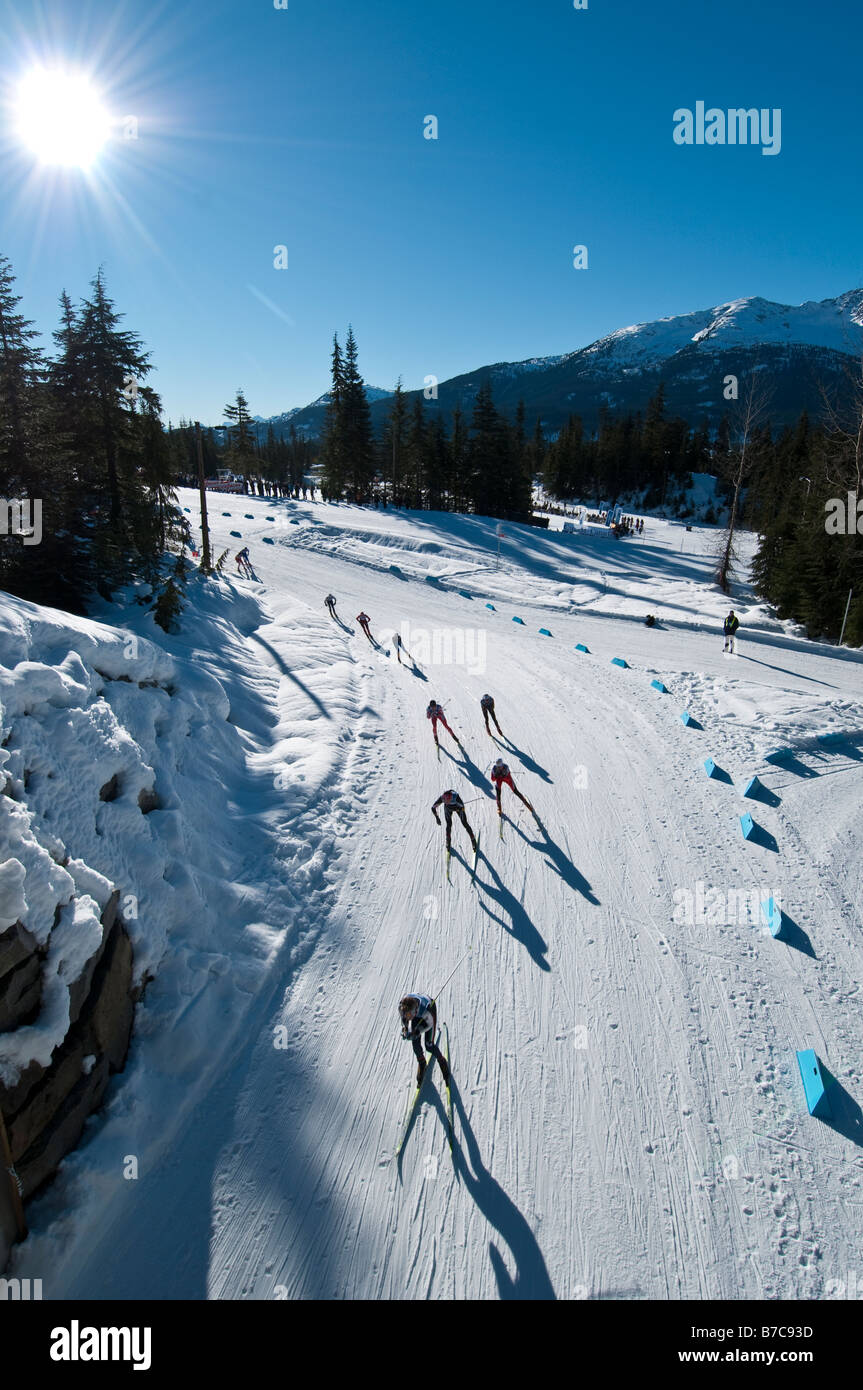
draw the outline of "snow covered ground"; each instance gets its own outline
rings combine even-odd
[[[215,549],[248,544],[259,580],[195,585],[180,635],[166,639],[139,608],[129,620],[155,685],[110,684],[111,723],[93,668],[128,635],[7,601],[0,661],[58,668],[76,650],[77,699],[33,709],[53,775],[89,790],[52,815],[68,851],[142,901],[134,945],[154,977],[140,1007],[128,1065],[53,1186],[29,1208],[32,1236],[14,1255],[11,1273],[43,1278],[46,1298],[823,1298],[858,1266],[863,1220],[863,1019],[860,1008],[863,671],[860,655],[812,644],[739,592],[740,655],[724,658],[720,628],[729,603],[710,586],[716,533],[648,520],[643,538],[505,526],[498,563],[495,524],[475,518],[209,496]],[[412,1086],[413,1054],[399,1036],[395,1004],[407,989],[433,993],[465,956],[439,1002],[452,1042],[455,1162],[450,1159],[438,1077],[428,1087],[399,1164],[393,1156]],[[482,728],[478,698],[495,694],[506,760],[543,820],[541,829],[512,801],[500,840],[487,773],[499,750]],[[443,837],[428,809],[448,785],[460,789],[483,844],[475,885],[456,823],[451,887],[444,880]],[[101,729],[136,795],[147,767],[162,804],[143,819],[116,801],[92,807]],[[794,1051],[813,1046],[836,1080],[832,1124],[808,1117]],[[423,711],[434,696],[465,743],[464,756],[443,736],[439,763]],[[771,893],[787,915],[784,940],[765,935],[757,904]],[[92,739],[76,762],[61,733],[72,718]],[[10,678],[12,739],[21,738],[20,680]],[[398,666],[390,637],[396,629],[420,666]],[[382,645],[372,649],[353,619],[364,608]],[[758,837],[744,842],[738,818],[750,808]],[[757,773],[761,799],[743,801],[741,786]],[[339,626],[322,609],[328,590],[338,596]],[[126,1156],[139,1158],[138,1179],[123,1177]],[[197,527],[197,495],[181,495]]]

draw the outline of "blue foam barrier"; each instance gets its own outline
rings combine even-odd
[[[622,658],[613,658],[610,663],[623,668],[628,668],[628,663]]]
[[[230,535],[236,538],[242,538],[242,534],[239,532],[231,530]]]
[[[744,839],[749,839],[754,829],[754,822],[751,814],[745,813],[740,819],[741,830]]]
[[[495,606],[488,601],[485,605],[487,609],[493,612],[496,612]]]
[[[810,1115],[820,1117],[831,1116],[831,1109],[827,1095],[825,1082],[819,1061],[813,1049],[805,1049],[796,1053]]]
[[[589,650],[587,646],[580,643],[575,645],[575,649],[581,652],[589,654]]]
[[[524,625],[524,621],[518,616],[513,616],[512,621],[521,625]]]
[[[657,690],[661,693],[668,693],[667,687],[665,685],[661,680],[655,679],[651,681],[651,687]]]
[[[273,545],[276,543],[272,537],[267,536],[262,538],[263,543]]]
[[[774,938],[780,935],[783,923],[782,912],[771,895],[761,901],[761,911],[765,921],[769,927],[771,934]]]
[[[687,711],[683,711],[680,716],[681,721],[686,726],[688,726],[694,722],[693,716]]]
[[[705,769],[709,778],[713,777],[717,770],[717,766],[714,760],[709,758],[704,761]]]
[[[539,635],[545,635],[551,638],[552,634],[549,629],[545,628],[539,628]]]
[[[743,797],[756,795],[761,789],[761,784],[757,776],[752,776],[746,783],[743,789],[742,793]]]

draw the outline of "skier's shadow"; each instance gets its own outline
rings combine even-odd
[[[400,1184],[403,1184],[402,1170],[405,1152],[408,1146],[408,1141],[423,1109],[428,1105],[435,1109],[442,1123],[445,1133],[448,1128],[448,1119],[446,1109],[439,1091],[434,1083],[438,1068],[434,1067],[435,1076],[430,1072],[425,1078],[420,1100],[415,1107],[402,1141],[402,1146],[397,1159],[397,1172]],[[430,1059],[427,1065],[432,1065]]]
[[[532,922],[522,904],[505,885],[486,856],[480,853],[480,860],[486,866],[494,881],[493,885],[476,876],[476,885],[498,904],[504,916],[498,916],[481,898],[480,905],[483,910],[509,934],[522,944],[540,969],[549,972],[551,967],[545,958],[548,950],[547,943]]]
[[[347,635],[354,635],[355,629],[350,626],[334,613],[333,615],[334,621]]]
[[[595,895],[589,882],[573,863],[571,859],[551,838],[545,826],[541,826],[542,840],[532,838],[524,832],[518,822],[507,816],[505,818],[526,844],[545,853],[550,868],[559,875],[564,882],[581,894],[593,905],[599,905],[599,900]]]
[[[454,1109],[458,1122],[454,1144],[456,1171],[461,1174],[466,1188],[484,1217],[498,1232],[508,1247],[516,1266],[514,1278],[508,1271],[502,1255],[494,1243],[489,1242],[489,1255],[497,1283],[500,1300],[557,1300],[539,1245],[527,1221],[501,1186],[483,1165],[478,1145],[469,1123],[457,1084],[453,1078],[451,1086]]]
[[[545,769],[535,762],[531,757],[516,746],[510,737],[502,735],[500,741],[505,743],[509,752],[517,757],[525,769],[541,778],[546,783],[553,784],[553,780]]]
[[[472,785],[476,787],[481,791],[488,794],[491,790],[491,783],[485,774],[472,760],[466,750],[462,748],[461,755],[457,756],[450,752],[448,748],[441,744],[441,752],[451,759],[455,764],[459,764],[463,767],[465,774]]]

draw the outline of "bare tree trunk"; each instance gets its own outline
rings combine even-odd
[[[716,578],[723,592],[728,593],[734,569],[735,556],[734,539],[738,521],[741,491],[751,464],[750,458],[752,435],[766,408],[768,398],[765,392],[757,389],[754,373],[750,378],[743,403],[738,433],[739,443],[736,466],[733,477],[734,491],[729,521]]]

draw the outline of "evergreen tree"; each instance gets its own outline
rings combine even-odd
[[[21,299],[14,291],[14,278],[9,261],[0,255],[0,475],[3,485],[3,496],[34,498],[39,494],[33,468],[37,428],[36,421],[37,392],[44,373],[43,355],[32,344],[38,333],[17,309]]]
[[[101,269],[92,282],[92,298],[84,301],[76,328],[77,348],[85,395],[84,427],[93,456],[101,462],[107,484],[110,524],[118,533],[112,545],[128,543],[123,491],[125,478],[134,471],[135,433],[131,425],[132,407],[143,379],[150,371],[149,359],[139,337],[118,327],[122,318],[107,295]]]
[[[14,288],[14,278],[9,260],[0,256],[0,492],[4,501],[21,508],[12,524],[41,531],[40,543],[25,546],[21,535],[4,532],[0,537],[0,584],[10,591],[45,602],[66,601],[76,605],[76,591],[64,578],[60,540],[68,519],[65,471],[64,436],[46,384],[46,365],[41,351],[34,344],[37,333],[17,308],[21,301]]]
[[[396,383],[389,410],[383,429],[380,456],[382,474],[388,481],[391,499],[394,505],[400,505],[403,487],[404,452],[408,429],[407,422],[407,402],[400,377]]]
[[[452,413],[452,428],[448,446],[449,458],[449,469],[454,510],[458,512],[466,511],[469,506],[470,480],[469,476],[470,462],[470,455],[467,431],[462,410],[457,404]]]
[[[347,475],[343,415],[344,370],[338,337],[334,333],[331,360],[331,373],[332,383],[328,402],[321,446],[321,460],[322,466],[321,483],[326,495],[335,499],[341,498],[344,493]]]
[[[494,403],[490,379],[485,379],[477,392],[470,426],[469,457],[469,483],[472,508],[475,512],[485,515],[494,515],[499,495],[499,476],[503,439],[503,424]]]
[[[425,504],[425,490],[429,448],[429,439],[422,397],[416,394],[411,414],[407,444],[409,505],[414,509],[422,509]]]
[[[350,325],[346,339],[341,392],[341,430],[348,480],[353,497],[359,501],[367,500],[374,476],[375,466],[375,452],[370,410],[363,379],[358,368],[357,345]]]
[[[251,477],[257,475],[256,437],[248,402],[241,388],[236,391],[235,400],[224,407],[224,416],[229,423],[227,431],[226,451],[225,456],[229,466],[234,473],[243,477],[245,490],[254,493]]]

